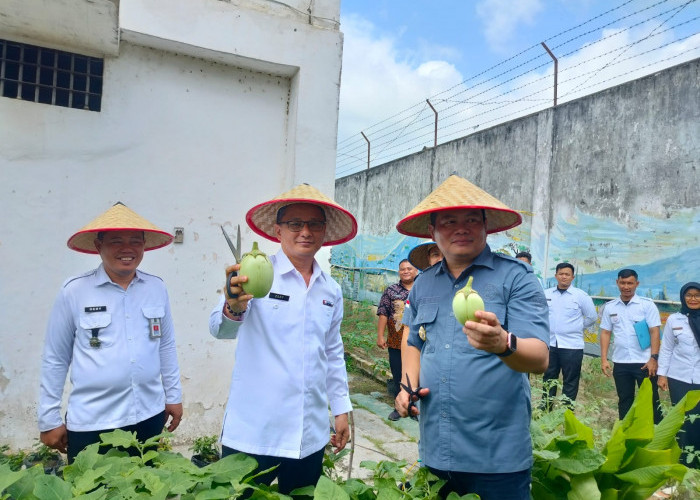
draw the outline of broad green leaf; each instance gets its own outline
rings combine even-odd
[[[633,484],[642,486],[653,487],[662,483],[667,479],[671,478],[679,480],[682,480],[686,472],[686,467],[678,463],[673,465],[658,465],[640,468],[635,470],[615,475],[620,480]]]
[[[533,456],[536,459],[540,459],[544,461],[551,461],[557,459],[560,455],[560,451],[548,450],[533,450]]]
[[[571,477],[571,489],[567,495],[567,500],[600,500],[601,496],[595,477],[591,474],[585,474],[583,475]]]
[[[23,476],[25,475],[25,472],[21,470],[16,472],[11,470],[9,466],[5,464],[0,464],[0,493],[17,481]]]
[[[650,380],[647,377],[642,383],[639,389],[632,406],[622,421],[622,424],[626,439],[647,442],[653,438],[654,429],[653,418],[652,389]]]
[[[401,500],[404,498],[404,494],[396,488],[378,487],[376,499],[379,500]],[[322,496],[317,498],[323,498]]]
[[[326,500],[350,500],[350,497],[343,488],[338,485],[325,476],[321,476],[316,486],[314,493],[314,498]]]
[[[602,491],[601,492],[601,500],[617,500],[620,498],[619,495],[619,490],[613,489],[606,489]]]
[[[689,391],[677,404],[672,407],[662,421],[656,426],[654,438],[646,448],[653,449],[665,449],[672,448],[675,443],[675,438],[684,421],[686,412],[692,410],[700,401],[700,391]]]
[[[645,467],[656,465],[672,465],[678,463],[677,456],[674,460],[672,450],[652,450],[645,448],[638,448],[627,465],[620,472],[625,472]]]
[[[360,462],[360,467],[372,470],[376,469],[378,463],[374,461],[365,460]]]
[[[98,489],[89,493],[80,495],[74,496],[74,500],[102,500],[107,498],[109,493],[106,487],[102,487]]]
[[[230,497],[231,495],[229,488],[221,486],[211,489],[200,492],[195,496],[196,500],[219,499],[225,499]]]
[[[126,448],[140,446],[140,444],[136,437],[136,432],[127,432],[121,429],[117,429],[107,433],[100,434],[100,438],[103,443],[108,445]]]
[[[36,497],[33,492],[36,481],[45,474],[42,466],[38,465],[24,470],[22,476],[16,481],[7,487],[7,492],[13,500],[36,499]]]
[[[142,462],[143,464],[147,464],[149,461],[153,460],[159,456],[159,452],[158,452],[154,450],[149,450],[143,455]]]
[[[596,450],[587,448],[581,448],[571,453],[554,460],[551,462],[552,466],[569,474],[576,475],[591,473],[598,470],[601,465],[605,462],[605,458],[601,453]]]
[[[108,465],[92,470],[86,470],[80,475],[72,478],[73,480],[73,486],[72,491],[73,495],[79,495],[87,493],[95,489],[100,484],[100,480],[103,476],[112,466]]]
[[[565,434],[568,436],[576,436],[578,440],[584,440],[589,448],[594,448],[594,441],[593,430],[578,420],[571,410],[567,409],[564,415]]]
[[[53,475],[44,475],[36,478],[33,494],[40,500],[53,500],[72,499],[71,486],[60,478]]]

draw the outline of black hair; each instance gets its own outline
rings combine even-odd
[[[522,257],[526,258],[530,263],[532,261],[532,257],[530,253],[526,251],[520,251],[522,252],[518,252],[515,256],[516,260]]]
[[[628,278],[632,276],[637,280],[638,280],[638,275],[636,271],[632,269],[623,269],[618,272],[618,279],[623,279]]]
[[[402,260],[399,263],[399,267],[405,262],[406,262],[412,265],[409,259],[406,258]]]
[[[559,271],[561,269],[567,268],[571,269],[572,274],[575,274],[575,269],[573,265],[567,262],[558,263],[555,269],[555,273]]]
[[[293,205],[302,204],[309,204],[314,206],[318,208],[322,212],[323,216],[323,220],[326,221],[326,216],[325,211],[322,206],[312,203],[299,202],[297,203],[292,203],[284,206],[280,208],[277,212],[276,219],[276,224],[280,224],[288,208]]]
[[[430,225],[435,226],[436,218],[438,211],[434,211],[429,214],[430,220]],[[485,221],[486,220],[485,209],[481,209],[482,216],[482,220]],[[439,212],[445,211],[449,211],[447,210],[440,210]]]

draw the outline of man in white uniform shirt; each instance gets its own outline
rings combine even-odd
[[[584,352],[584,330],[594,324],[597,317],[596,309],[590,296],[582,290],[571,285],[575,277],[573,265],[565,261],[556,266],[555,278],[558,286],[544,290],[549,309],[550,342],[549,355],[549,365],[543,377],[544,382],[552,380],[557,380],[561,371],[563,381],[563,393],[571,402],[575,401],[578,392],[581,369]],[[551,386],[545,399],[547,408],[551,410],[552,400],[556,395],[557,391],[556,385]]]
[[[137,269],[146,251],[164,247],[172,242],[173,236],[157,228],[121,203],[117,204],[68,239],[69,248],[84,253],[100,255],[102,262],[98,268],[67,280],[61,289],[49,318],[42,362],[38,420],[41,443],[68,454],[69,464],[85,446],[100,442],[99,434],[119,428],[136,434],[142,442],[162,432],[168,418],[168,431],[175,431],[182,417],[182,396],[173,325],[167,291],[162,279]],[[70,367],[71,388],[64,424],[61,406],[65,380]]]
[[[636,290],[639,284],[637,272],[631,269],[623,269],[618,273],[617,284],[621,296],[605,304],[600,325],[601,369],[606,376],[613,376],[619,400],[618,407],[620,420],[622,420],[632,406],[635,395],[635,384],[639,387],[645,378],[650,378],[652,385],[652,391],[654,418],[655,423],[660,422],[662,415],[660,409],[657,382],[657,373],[660,345],[660,317],[658,309],[652,300],[637,295]],[[635,329],[636,324],[643,325],[643,320],[648,328],[649,346],[643,349]],[[608,352],[611,341],[611,333],[613,338],[613,350],[611,358],[614,364],[612,372],[608,360]]]
[[[349,436],[348,413],[351,409],[340,327],[343,314],[343,299],[340,287],[318,264],[314,257],[321,246],[338,244],[352,239],[357,231],[357,223],[351,214],[311,186],[303,184],[269,201],[253,207],[245,217],[249,225],[259,235],[281,243],[281,250],[270,258],[275,273],[271,292],[264,299],[245,294],[240,286],[249,277],[233,276],[229,281],[232,297],[223,295],[210,317],[210,333],[218,338],[238,338],[236,357],[221,438],[223,456],[243,452],[257,460],[259,472],[277,466],[276,470],[255,478],[259,483],[270,484],[277,476],[280,493],[287,494],[297,488],[316,484],[321,474],[324,450],[329,440],[329,406],[334,419],[335,434],[330,439],[337,453],[345,447]],[[240,264],[226,268],[227,275],[240,269]]]

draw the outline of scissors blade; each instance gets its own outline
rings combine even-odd
[[[233,254],[237,264],[240,259],[240,251],[236,249],[236,248],[228,235],[221,224],[220,227],[229,247]],[[240,250],[240,225],[238,228],[238,244]]]

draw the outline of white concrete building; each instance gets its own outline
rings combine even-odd
[[[219,432],[228,391],[235,346],[234,341],[216,341],[208,334],[208,315],[218,298],[231,255],[219,228],[220,223],[232,234],[240,223],[245,251],[258,239],[264,251],[275,252],[279,246],[260,239],[245,224],[244,216],[248,208],[304,181],[333,196],[342,42],[339,21],[340,0],[24,0],[3,0],[0,4],[0,34],[3,71],[0,75],[0,214],[0,444],[27,448],[38,435],[36,419],[40,363],[47,317],[63,280],[98,266],[100,257],[80,254],[66,248],[67,237],[119,200],[163,229],[182,228],[182,242],[146,254],[140,269],[162,276],[168,286],[175,322],[184,396],[185,417],[176,434],[176,442]],[[54,56],[52,49],[74,53]],[[326,266],[329,252],[319,254]]]

